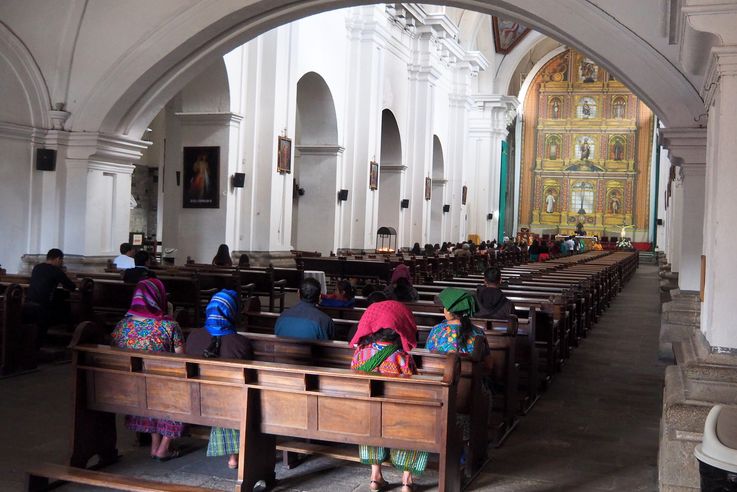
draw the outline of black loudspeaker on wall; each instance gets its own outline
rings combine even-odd
[[[664,223],[663,219],[657,219],[657,225],[662,226]]]
[[[56,163],[56,150],[50,149],[37,149],[36,154],[36,169],[42,171],[54,171]]]
[[[338,200],[341,201],[347,201],[349,191],[346,189],[342,189],[338,191]]]
[[[445,204],[444,206],[443,204],[443,213],[448,213],[450,210],[450,206],[449,204]]]
[[[402,199],[400,203],[401,208],[409,208],[409,199]]]
[[[487,220],[493,220],[493,213],[489,213],[488,215],[487,213]]]
[[[243,188],[245,184],[245,173],[235,173],[233,176],[233,180],[232,180],[234,189],[235,188]]]

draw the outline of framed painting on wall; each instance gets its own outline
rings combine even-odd
[[[379,172],[379,164],[375,161],[370,161],[369,180],[369,186],[370,190],[378,190]]]
[[[432,180],[429,176],[425,178],[425,183],[424,196],[425,200],[431,200],[432,190]]]
[[[219,153],[220,147],[183,147],[183,208],[219,208]]]
[[[291,173],[291,165],[292,143],[291,139],[283,136],[278,136],[277,155],[277,172],[282,174],[287,173],[287,174]]]

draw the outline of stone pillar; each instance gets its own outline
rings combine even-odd
[[[709,162],[706,173],[706,192],[707,200],[703,230],[706,261],[705,289],[702,310],[701,328],[714,352],[726,351],[737,353],[737,326],[734,313],[735,293],[737,289],[737,263],[734,258],[733,250],[737,228],[737,214],[735,210],[735,194],[737,190],[737,114],[737,46],[712,48],[712,57],[704,84],[709,112],[709,133],[707,153]],[[737,33],[731,32],[732,39],[737,37]]]
[[[683,291],[698,291],[700,287],[700,267],[703,242],[701,235],[704,222],[704,211],[705,193],[704,180],[706,165],[706,129],[667,128],[660,131],[663,144],[668,149],[671,163],[678,166],[680,179],[674,183],[677,191],[674,195],[674,220],[678,233],[673,238],[676,243],[676,253],[672,263],[672,271],[679,273],[679,288]]]
[[[380,31],[381,25],[376,18],[384,14],[375,5],[355,9],[348,22],[347,29],[349,38],[350,64],[347,75],[345,122],[345,154],[339,175],[338,188],[349,190],[348,200],[339,204],[336,246],[358,251],[375,248],[376,232],[379,226],[379,190],[368,190],[369,163],[380,155],[380,139],[384,81],[385,36]],[[382,162],[381,173],[387,171]],[[397,202],[394,207],[400,207]]]
[[[519,103],[515,96],[483,95],[473,97],[475,104],[474,114],[471,115],[469,126],[469,154],[464,166],[465,180],[469,188],[467,205],[468,223],[468,234],[478,234],[481,240],[502,239],[497,237],[498,233],[502,141],[508,136],[507,128]],[[493,214],[492,220],[486,219],[489,213]]]
[[[407,196],[410,200],[409,219],[404,225],[404,245],[400,242],[399,246],[410,246],[415,242],[422,244],[428,243],[431,217],[431,200],[425,200],[425,178],[431,176],[432,166],[433,135],[432,131],[435,85],[441,74],[433,63],[432,44],[434,36],[431,30],[419,33],[415,41],[414,60],[408,67],[409,77],[409,108],[412,108],[409,119],[409,136],[406,154],[409,174],[408,191]]]

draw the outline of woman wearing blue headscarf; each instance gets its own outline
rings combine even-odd
[[[251,359],[253,354],[247,338],[237,334],[237,324],[239,312],[239,299],[237,293],[231,290],[222,290],[213,296],[206,308],[206,319],[204,328],[193,330],[187,339],[186,350],[187,355],[203,356],[213,358],[238,359]],[[238,468],[239,433],[238,429],[229,429],[213,427],[211,433],[206,456],[229,456],[228,466],[232,469]]]

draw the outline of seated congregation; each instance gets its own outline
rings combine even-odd
[[[282,451],[284,466],[296,465],[295,453],[326,454],[371,466],[366,478],[371,491],[388,487],[381,468],[388,462],[401,471],[402,492],[411,492],[415,478],[430,464],[438,470],[438,490],[460,490],[487,461],[489,445],[500,446],[523,414],[529,411],[608,303],[637,267],[637,254],[592,251],[533,264],[523,252],[495,250],[483,253],[469,245],[465,256],[442,252],[377,258],[321,258],[328,281],[336,287],[331,295],[319,280],[304,277],[304,270],[233,266],[215,257],[212,265],[192,264],[177,268],[163,268],[136,260],[136,267],[148,272],[134,284],[122,280],[120,272],[68,278],[61,268],[63,256],[50,250],[47,266],[38,265],[24,287],[27,304],[41,275],[55,292],[58,284],[77,292],[65,305],[81,321],[71,342],[77,391],[71,465],[75,481],[91,483],[83,471],[96,455],[101,465],[117,460],[114,414],[124,414],[126,429],[150,436],[150,458],[164,462],[181,456],[175,440],[184,434],[201,435],[200,427],[210,428],[206,456],[222,457],[224,466],[237,470],[236,490],[250,490],[256,482],[275,483],[276,450]],[[45,485],[49,479],[72,479],[68,471],[39,467],[29,472],[30,483]],[[285,310],[273,303],[287,289],[296,291],[297,301]],[[372,277],[362,264],[391,265],[385,276]],[[331,275],[334,261],[358,273],[353,276]],[[48,327],[50,314],[33,318]],[[269,310],[261,310],[260,298],[269,298]],[[108,484],[119,479],[106,473]],[[256,284],[268,276],[270,283]]]

